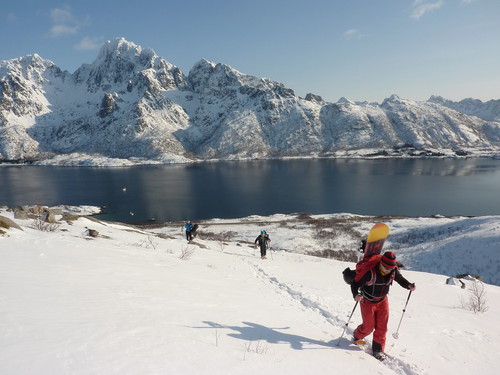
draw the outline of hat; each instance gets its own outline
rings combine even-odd
[[[393,252],[389,251],[386,251],[381,258],[381,263],[384,267],[388,269],[392,269],[396,267],[397,265],[396,256]]]

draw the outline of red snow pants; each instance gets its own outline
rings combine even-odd
[[[356,340],[364,338],[373,332],[373,341],[381,345],[382,351],[385,350],[386,337],[389,314],[389,307],[388,298],[386,297],[381,301],[376,304],[365,299],[362,300],[360,304],[363,323],[358,326],[354,332],[354,337]]]

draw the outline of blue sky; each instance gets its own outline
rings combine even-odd
[[[500,98],[500,0],[176,0],[56,1],[0,0],[0,60],[7,60],[35,53],[72,73],[82,64],[93,62],[104,41],[122,37],[143,47],[151,48],[159,55],[178,67],[187,75],[194,64],[202,58],[229,65],[244,73],[275,80],[294,90],[296,95],[303,96],[310,92],[321,96],[328,101],[335,102],[342,96],[354,101],[381,101],[393,94],[409,99],[426,100],[432,95],[440,95],[453,101],[471,97],[486,100]]]

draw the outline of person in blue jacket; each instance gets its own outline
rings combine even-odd
[[[191,241],[193,238],[192,234],[193,226],[191,221],[190,221],[186,223],[184,227],[185,228],[185,232],[187,241]]]

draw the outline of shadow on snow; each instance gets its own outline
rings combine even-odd
[[[332,348],[332,342],[326,342],[312,339],[297,335],[280,332],[279,330],[286,330],[291,327],[273,328],[267,327],[259,324],[248,322],[241,322],[244,324],[240,326],[232,326],[222,325],[218,323],[208,321],[204,321],[205,327],[195,327],[198,328],[226,329],[236,331],[233,333],[229,333],[228,336],[247,341],[262,340],[272,344],[289,343],[291,348],[296,350],[313,349],[311,348],[305,348],[304,345],[314,345]]]

